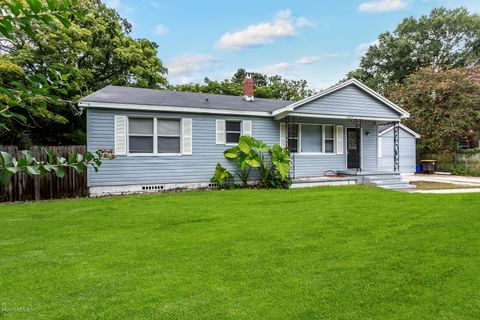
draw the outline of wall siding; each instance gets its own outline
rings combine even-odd
[[[177,156],[118,156],[113,160],[105,160],[98,173],[88,170],[88,186],[114,186],[140,184],[186,183],[208,182],[213,174],[215,165],[219,162],[230,170],[235,170],[233,163],[224,158],[223,152],[228,146],[215,144],[215,119],[238,120],[251,120],[253,137],[261,140],[270,145],[279,144],[279,122],[267,117],[223,116],[191,114],[180,114],[160,112],[139,112],[102,109],[87,109],[87,132],[88,150],[94,151],[100,148],[114,148],[114,115],[161,117],[166,118],[192,118],[193,150],[193,155]],[[296,154],[296,177],[319,176],[328,170],[346,170],[346,154],[338,155],[314,155]],[[376,126],[374,122],[363,123],[363,170],[375,170],[377,166],[377,144]],[[298,122],[354,126],[353,122],[347,120],[299,119]],[[346,150],[346,138],[344,129],[344,150]],[[367,137],[366,132],[371,132]]]
[[[294,110],[299,113],[349,116],[370,117],[383,118],[399,118],[399,113],[370,95],[361,89],[354,85],[348,85],[348,86],[326,95],[299,107]]]
[[[399,140],[400,164],[400,173],[414,173],[416,170],[416,138],[406,131],[401,128],[399,129],[400,136]],[[394,171],[394,147],[393,130],[392,130],[381,136],[382,150],[382,156],[378,158],[378,167],[380,171]]]

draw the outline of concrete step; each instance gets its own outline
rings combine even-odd
[[[364,183],[370,184],[384,189],[391,190],[404,190],[415,189],[415,185],[410,185],[408,181],[403,180],[399,174],[393,174],[389,175],[371,175],[364,177]]]
[[[387,180],[370,180],[370,183],[373,183],[377,185],[389,185],[404,184],[408,184],[408,181],[406,181],[402,179],[389,179]]]
[[[400,184],[396,185],[392,185],[382,186],[378,186],[384,189],[391,190],[407,190],[416,189],[416,186],[409,184]]]

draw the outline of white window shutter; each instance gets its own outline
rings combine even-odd
[[[286,135],[287,135],[286,124],[284,123],[280,123],[280,128],[279,132],[280,138],[279,143],[282,148],[285,148],[287,146],[286,139],[287,138]]]
[[[126,145],[127,127],[127,117],[125,116],[114,116],[114,151],[115,155],[126,155],[127,151]]]
[[[192,155],[193,150],[192,141],[192,119],[182,119],[182,154],[185,155]]]
[[[382,156],[382,137],[378,137],[378,157],[381,158]]]
[[[336,153],[339,154],[343,154],[344,152],[344,127],[340,125],[336,126]]]
[[[225,120],[216,120],[216,144],[225,144]]]
[[[246,121],[242,121],[242,135],[245,136],[252,136],[252,121],[248,120],[244,120]]]

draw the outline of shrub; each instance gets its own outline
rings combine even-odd
[[[224,151],[224,156],[228,159],[234,160],[237,168],[235,175],[240,179],[243,187],[247,187],[251,170],[253,168],[257,168],[259,175],[259,181],[258,186],[262,188],[288,188],[292,181],[288,176],[290,168],[290,151],[277,145],[270,147],[260,140],[247,136],[242,136],[239,140],[238,146],[230,148]],[[218,164],[212,182],[217,181],[228,171]]]
[[[233,175],[225,168],[219,163],[217,163],[214,174],[210,181],[217,184],[217,185],[221,187],[225,187],[229,188],[234,186],[234,182]]]
[[[476,176],[480,176],[480,161],[474,161],[470,162],[466,162],[458,164],[451,168],[450,172],[455,175],[465,175]]]

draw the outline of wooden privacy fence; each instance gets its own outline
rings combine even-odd
[[[65,176],[61,178],[56,177],[54,173],[50,173],[43,177],[37,176],[33,177],[23,173],[18,173],[13,175],[10,185],[7,188],[0,184],[0,202],[20,201],[49,199],[79,197],[83,197],[88,195],[87,178],[86,171],[79,175],[72,167],[65,170]],[[75,153],[86,154],[86,146],[34,146],[29,149],[33,152],[35,158],[40,161],[47,161],[47,156],[44,150],[49,149],[53,151],[54,155],[60,155],[66,158],[68,154]],[[15,146],[0,146],[0,150],[8,152],[18,159],[23,157],[21,151]]]

